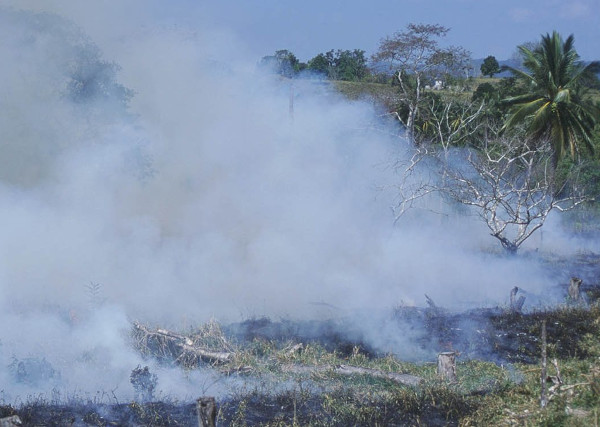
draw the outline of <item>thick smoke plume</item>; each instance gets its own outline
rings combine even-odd
[[[47,11],[0,8],[0,52],[4,64],[0,73],[0,285],[0,381],[9,400],[57,387],[92,394],[105,389],[130,397],[129,371],[143,361],[128,347],[126,333],[132,319],[184,329],[214,317],[223,322],[257,316],[304,318],[341,315],[357,310],[378,312],[402,304],[421,304],[426,293],[445,305],[502,304],[512,286],[526,282],[529,292],[538,292],[549,282],[535,264],[498,257],[484,248],[493,243],[477,219],[460,214],[440,216],[423,209],[394,225],[390,208],[396,202],[394,164],[408,146],[389,124],[381,121],[368,103],[348,103],[326,86],[312,81],[287,81],[263,74],[234,46],[241,46],[230,33],[131,20],[105,12],[105,34],[74,2],[71,9],[63,5]],[[404,334],[373,335],[375,345],[400,348]],[[166,394],[186,390],[165,373],[160,381]],[[293,117],[290,113],[290,85],[293,85]],[[38,373],[27,377],[19,378],[19,370]],[[120,37],[108,37],[109,29]]]

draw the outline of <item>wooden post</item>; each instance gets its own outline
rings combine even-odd
[[[452,382],[456,382],[456,363],[455,361],[456,353],[452,352],[445,352],[438,354],[438,366],[437,370],[438,376],[442,379]]]
[[[570,281],[570,284],[568,290],[568,294],[572,302],[580,302],[581,300],[581,293],[580,288],[582,283],[582,279],[576,277],[572,277]]]
[[[547,371],[547,342],[546,323],[546,319],[542,320],[541,341],[541,362],[542,366],[541,373],[541,393],[540,402],[541,408],[545,408],[547,405],[547,391],[546,387]]]
[[[216,402],[214,397],[204,397],[197,399],[198,427],[216,427],[216,415],[217,411],[216,406]]]

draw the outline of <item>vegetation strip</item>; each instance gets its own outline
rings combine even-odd
[[[404,385],[417,386],[421,384],[423,379],[417,376],[408,374],[404,374],[393,372],[387,372],[375,369],[341,364],[336,366],[324,365],[315,366],[297,365],[286,365],[282,367],[282,371],[303,374],[307,374],[331,372],[338,375],[367,375],[373,377],[391,380]]]

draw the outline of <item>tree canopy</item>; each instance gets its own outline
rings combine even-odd
[[[399,116],[406,128],[409,139],[414,140],[415,132],[415,125],[419,114],[419,110],[424,101],[422,94],[425,85],[444,76],[462,72],[468,65],[470,61],[470,53],[461,47],[441,47],[438,40],[444,37],[451,29],[435,24],[409,24],[404,31],[396,33],[381,40],[377,53],[372,57],[372,61],[377,64],[385,63],[389,64],[389,69],[394,72],[400,86],[402,108],[407,113]]]
[[[286,49],[278,50],[272,55],[264,56],[261,60],[259,65],[269,68],[274,72],[282,75],[286,77],[293,77],[301,68],[301,64],[297,57],[290,51]]]
[[[565,40],[556,32],[542,36],[541,43],[532,50],[525,46],[519,46],[525,70],[507,67],[522,83],[522,94],[506,98],[503,102],[513,107],[502,129],[510,130],[521,124],[525,125],[530,144],[539,145],[549,142],[554,152],[554,165],[568,153],[575,159],[579,154],[582,146],[593,152],[593,129],[600,119],[600,108],[586,96],[586,87],[582,83],[583,79],[591,78],[600,71],[600,62],[596,61],[583,65],[574,47],[574,38],[572,34]]]
[[[349,50],[342,50],[338,49],[337,51],[331,50],[325,53],[320,53],[309,61],[306,69],[323,75],[332,80],[338,80],[357,81],[363,79],[369,72],[367,65],[367,60],[365,56],[365,51],[359,49]]]
[[[490,56],[486,57],[483,62],[480,68],[482,75],[491,77],[495,74],[499,73],[501,70],[498,62],[495,57],[490,55]]]

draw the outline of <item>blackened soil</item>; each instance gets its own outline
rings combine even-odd
[[[600,317],[599,307],[565,307],[558,310],[538,311],[523,314],[495,309],[473,311],[450,315],[424,315],[427,333],[440,343],[440,348],[444,347],[448,350],[455,350],[469,358],[502,362],[539,363],[541,350],[541,329],[543,320],[546,320],[547,341],[552,357],[567,358],[584,358],[589,356],[579,343],[586,334],[600,334],[600,329],[597,321]]]
[[[7,406],[0,406],[0,418],[15,415],[19,416],[24,426],[54,426],[58,427],[69,426],[190,426],[198,423],[194,404],[176,404],[157,402],[140,404],[136,403],[124,404],[107,404],[75,403],[67,405],[61,405],[38,402],[24,405],[17,409]]]
[[[412,342],[406,344],[420,348],[420,355],[429,354],[432,361],[440,351],[455,351],[467,358],[505,362],[538,363],[540,355],[541,322],[546,319],[548,345],[553,357],[588,357],[579,344],[585,334],[600,334],[600,293],[600,255],[584,253],[566,259],[549,259],[542,261],[557,280],[553,293],[560,296],[564,302],[558,306],[528,309],[523,313],[513,312],[507,307],[480,308],[457,313],[433,306],[427,308],[413,307],[399,307],[386,314],[378,313],[378,319],[370,319],[370,329],[362,327],[358,316],[321,321],[273,321],[267,318],[256,318],[225,326],[224,332],[242,345],[258,340],[275,341],[283,345],[290,342],[317,343],[329,351],[335,351],[342,356],[349,356],[357,347],[365,356],[374,357],[383,355],[381,348],[376,346],[370,338],[374,329],[382,328],[393,333],[396,329],[398,336],[404,336],[410,329]],[[568,303],[567,291],[569,279],[575,276],[583,279],[582,291],[583,301],[577,304]],[[389,345],[385,351],[390,352]]]
[[[332,392],[326,400],[322,394],[287,392],[276,395],[271,395],[254,392],[243,396],[217,401],[219,410],[217,424],[222,426],[237,425],[289,425],[366,426],[377,425],[400,426],[424,425],[433,426],[458,426],[458,420],[454,418],[459,413],[466,415],[473,408],[463,400],[454,401],[452,407],[443,404],[433,405],[431,395],[435,390],[426,395],[416,395],[409,402],[401,399],[381,401],[371,399],[367,401],[347,391]],[[26,405],[18,409],[7,406],[0,406],[0,418],[18,414],[24,426],[194,426],[199,424],[195,404],[173,404],[161,402],[121,404],[86,404],[56,405],[40,403]]]
[[[359,347],[364,354],[373,357],[377,355],[376,349],[371,346],[366,338],[365,332],[357,328],[353,319],[334,319],[319,321],[312,320],[302,321],[283,320],[279,321],[274,321],[264,317],[255,319],[249,319],[239,323],[230,324],[223,329],[226,334],[242,345],[246,345],[255,340],[274,341],[283,345],[290,342],[307,343],[316,343],[322,346],[328,351],[334,351],[343,356],[351,355],[355,347]]]
[[[506,308],[496,308],[478,309],[457,313],[437,308],[400,307],[379,321],[379,325],[389,331],[396,328],[400,336],[407,330],[413,331],[410,345],[420,348],[422,354],[429,354],[433,360],[440,351],[455,351],[464,358],[486,360],[503,363],[538,363],[541,352],[540,340],[542,320],[547,320],[547,342],[553,357],[569,357],[584,358],[589,355],[579,345],[582,338],[587,334],[600,334],[600,309],[595,302],[600,294],[600,286],[586,288],[587,299],[593,304],[577,305],[565,305],[558,308],[543,310],[534,310],[524,313],[512,312]],[[260,317],[224,327],[225,333],[244,346],[255,340],[275,341],[282,346],[290,342],[317,343],[329,351],[334,351],[342,357],[349,356],[357,348],[368,357],[377,357],[385,355],[370,342],[368,329],[359,329],[353,319],[341,319],[322,321],[275,321]]]

